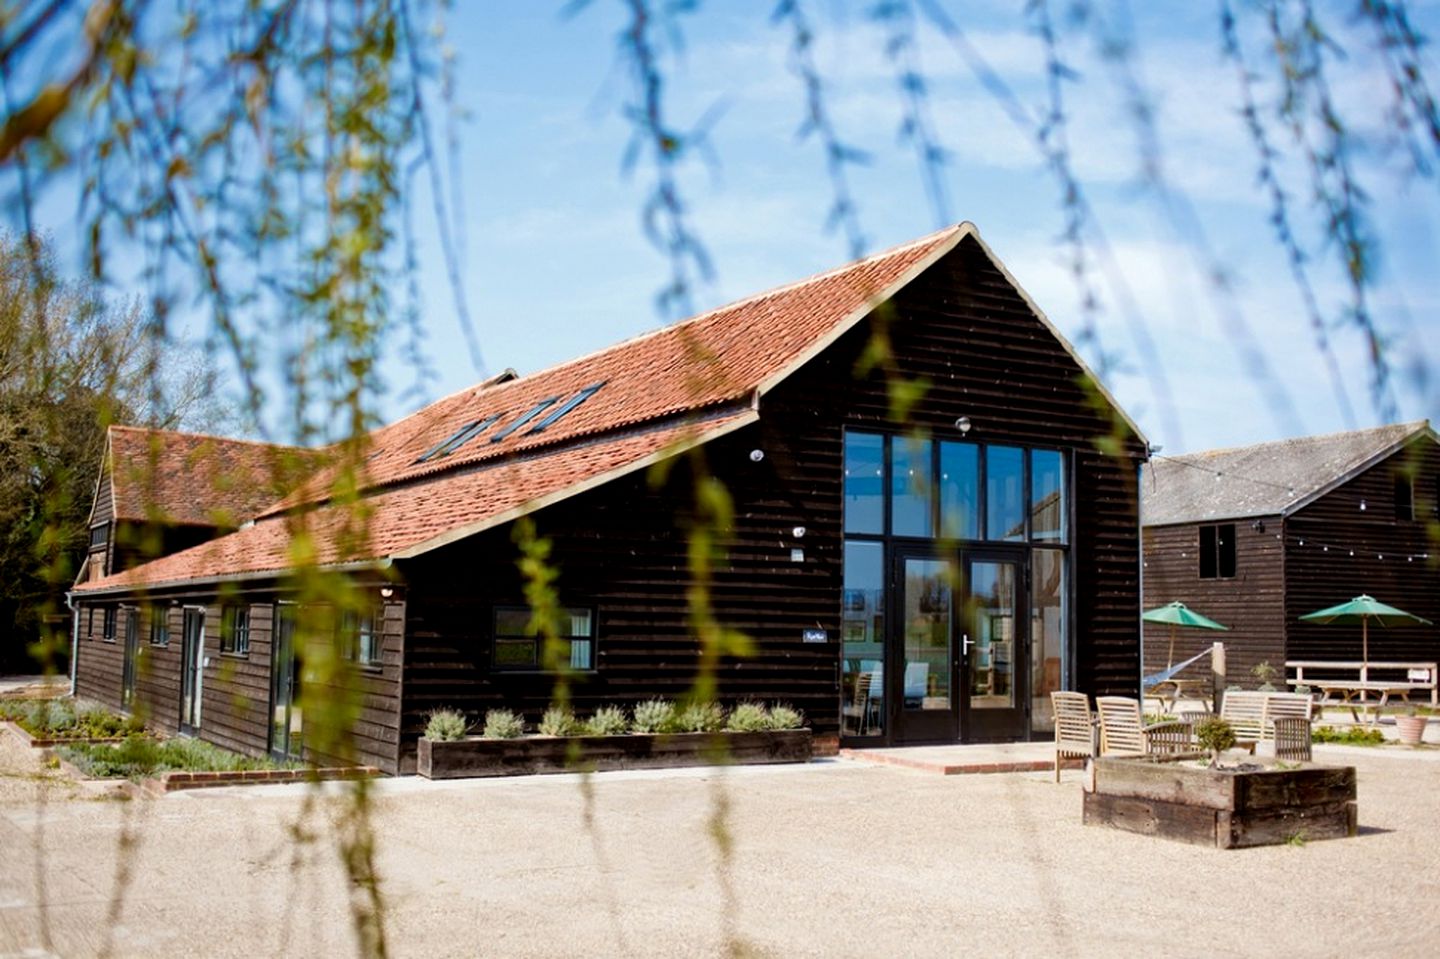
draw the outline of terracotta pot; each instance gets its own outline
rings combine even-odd
[[[1418,715],[1413,716],[1404,715],[1396,717],[1396,724],[1400,742],[1407,745],[1419,745],[1422,741],[1428,719],[1428,716]]]

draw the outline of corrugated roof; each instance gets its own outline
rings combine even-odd
[[[296,486],[302,476],[310,475],[326,454],[310,449],[160,429],[112,425],[107,433],[114,519],[134,521],[156,520],[174,524],[234,527],[260,513]]]
[[[1375,428],[1268,442],[1237,448],[1219,449],[1172,457],[1156,456],[1146,465],[1142,486],[1142,514],[1144,525],[1151,526],[1288,514],[1379,461],[1423,433],[1435,438],[1427,419]]]

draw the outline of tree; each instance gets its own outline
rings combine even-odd
[[[27,647],[36,646],[47,618],[64,630],[63,593],[73,580],[88,542],[87,520],[109,424],[212,427],[224,423],[223,408],[215,398],[214,366],[201,354],[147,336],[147,317],[138,304],[108,304],[93,283],[60,279],[49,244],[41,243],[32,255],[17,239],[0,236],[0,637],[0,669],[16,669],[25,663]],[[51,663],[64,646],[51,640],[34,657],[42,664]]]

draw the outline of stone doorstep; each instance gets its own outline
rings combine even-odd
[[[898,754],[898,751],[884,750],[841,749],[839,755],[843,757],[945,775],[995,774],[1054,771],[1054,759],[1032,760],[1010,760],[940,761],[920,759]],[[1061,769],[1084,769],[1084,759],[1066,759],[1061,762]]]

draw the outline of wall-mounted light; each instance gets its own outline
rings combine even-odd
[[[795,526],[792,531],[792,536],[796,539],[801,539],[805,537],[807,530],[805,526]]]
[[[967,416],[960,416],[955,422],[955,427],[963,434],[968,434],[972,427],[971,419]]]
[[[1264,534],[1266,527],[1264,521],[1259,518],[1252,523],[1252,528],[1255,532]]]
[[[382,598],[388,599],[394,596],[394,588],[387,586],[385,586],[380,589],[379,593]]]
[[[1362,511],[1367,511],[1367,505],[1366,501],[1362,498],[1359,505],[1359,509]]]
[[[752,450],[749,454],[749,459],[753,462],[758,463],[764,460],[765,454],[763,450],[757,448]]]

